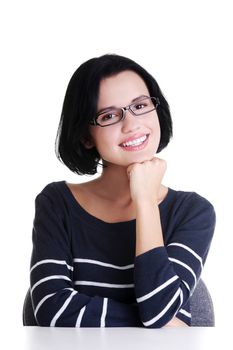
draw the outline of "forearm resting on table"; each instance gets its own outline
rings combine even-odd
[[[144,253],[154,248],[164,246],[163,236],[162,231],[161,225],[160,216],[158,205],[150,203],[151,202],[142,201],[136,205],[136,256]]]

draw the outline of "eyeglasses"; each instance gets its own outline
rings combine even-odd
[[[131,112],[134,116],[139,116],[144,115],[156,109],[160,103],[159,99],[156,97],[146,97],[140,99],[133,103],[125,107],[113,109],[111,109],[108,111],[99,114],[89,123],[94,126],[107,127],[107,126],[115,124],[119,122],[125,118],[127,110]]]

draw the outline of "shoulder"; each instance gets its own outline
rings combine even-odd
[[[212,203],[207,199],[201,195],[196,192],[176,190],[169,188],[170,196],[170,203],[172,210],[176,217],[180,224],[181,223],[190,222],[190,220],[194,222],[214,226],[216,219],[216,215],[214,207]]]
[[[58,181],[56,182],[52,182],[46,185],[37,195],[35,200],[36,206],[36,207],[45,206],[55,209],[55,208],[59,208],[64,207],[66,199],[65,197],[66,193],[66,188],[65,181]]]
[[[46,185],[42,189],[37,195],[37,197],[44,196],[51,199],[55,197],[57,197],[61,196],[65,189],[65,181],[55,181],[57,182],[52,182]]]
[[[213,205],[208,199],[196,192],[192,191],[187,191],[177,190],[170,188],[169,187],[169,191],[173,200],[173,201],[176,205],[184,207],[184,208],[188,207],[197,207],[208,208],[214,210],[214,206]]]

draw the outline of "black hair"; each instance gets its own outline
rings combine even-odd
[[[96,116],[100,82],[104,78],[112,76],[123,71],[130,70],[136,72],[144,81],[149,91],[150,95],[159,98],[160,103],[157,109],[161,132],[161,137],[157,152],[159,152],[167,146],[172,135],[172,121],[168,103],[163,95],[159,86],[155,79],[142,67],[131,59],[114,54],[105,54],[105,55],[95,58],[89,60],[80,65],[71,78],[68,85],[65,96],[59,125],[56,140],[56,154],[59,160],[63,162],[71,171],[80,175],[92,175],[96,174],[98,165],[105,166],[100,163],[101,158],[95,146],[89,149],[84,146],[84,140],[90,139],[89,124],[92,119]]]

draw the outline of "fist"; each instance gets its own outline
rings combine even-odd
[[[150,160],[140,163],[136,163],[132,164],[127,168],[127,172],[130,184],[130,189],[131,197],[134,202],[141,201],[148,201],[153,204],[157,202],[159,195],[160,186],[167,167],[166,165],[166,161],[159,158],[155,157]]]

